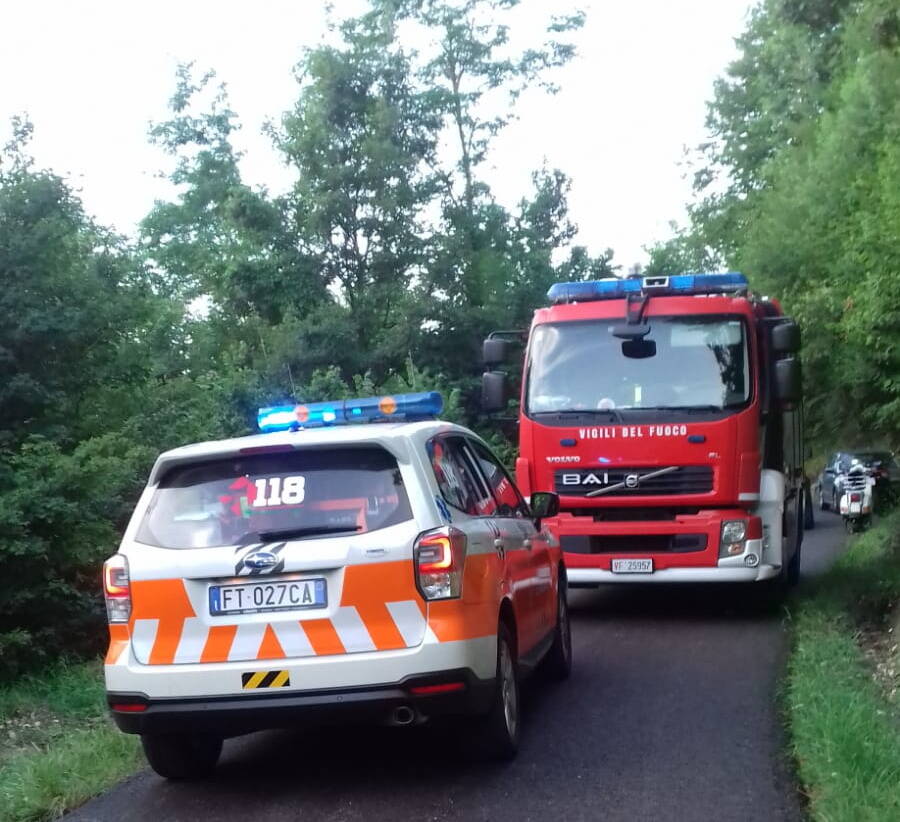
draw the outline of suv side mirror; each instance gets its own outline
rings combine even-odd
[[[790,357],[775,361],[774,378],[775,395],[782,405],[792,405],[800,401],[802,390],[800,364],[796,358]]]
[[[559,512],[559,497],[556,493],[550,492],[534,492],[530,498],[530,506],[532,515],[539,524],[542,519],[556,516]]]
[[[487,367],[491,368],[506,361],[509,353],[509,341],[501,338],[493,337],[489,337],[483,341],[483,362]]]
[[[798,324],[792,320],[788,320],[773,326],[771,330],[771,346],[773,351],[778,354],[790,354],[799,351],[801,346],[801,337],[800,328]]]
[[[507,373],[496,371],[488,371],[483,374],[482,381],[482,393],[481,402],[482,410],[486,413],[495,413],[506,409],[509,391]]]

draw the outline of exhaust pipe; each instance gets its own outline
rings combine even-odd
[[[401,705],[394,709],[390,716],[390,724],[397,726],[407,726],[413,723],[416,718],[416,713],[412,708],[406,705]]]

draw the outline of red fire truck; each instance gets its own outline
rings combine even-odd
[[[520,399],[517,480],[523,492],[554,491],[560,495],[560,514],[546,523],[563,546],[570,586],[588,586],[612,582],[769,582],[778,589],[797,582],[803,529],[804,490],[799,326],[784,315],[777,301],[753,295],[743,274],[727,273],[634,278],[554,284],[548,292],[549,306],[536,311],[527,341]],[[507,407],[507,374],[501,370],[518,332],[494,332],[484,343],[483,404],[492,412]]]

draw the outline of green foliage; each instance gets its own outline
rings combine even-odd
[[[344,48],[321,47],[307,53],[299,69],[302,86],[297,106],[285,116],[275,138],[287,161],[297,172],[297,181],[289,199],[292,223],[303,248],[316,261],[317,269],[343,314],[342,353],[333,360],[349,372],[372,368],[382,375],[403,358],[411,347],[422,311],[414,298],[413,286],[426,260],[426,243],[422,229],[423,213],[434,192],[434,178],[426,169],[433,163],[439,119],[429,107],[427,93],[413,87],[409,58],[392,44],[390,30],[380,25],[366,26],[363,21],[351,21],[343,26]]]
[[[137,770],[141,757],[137,738],[120,732],[113,725],[106,712],[100,664],[90,663],[74,665],[54,665],[43,671],[40,678],[27,678],[0,688],[0,817],[5,822],[35,822],[57,818]]]
[[[857,641],[859,620],[871,621],[900,596],[900,518],[896,515],[882,521],[876,528],[853,540],[849,549],[819,582],[808,598],[799,601],[792,611],[794,650],[789,667],[786,691],[791,726],[792,748],[810,804],[811,818],[824,821],[891,820],[900,816],[900,795],[895,788],[900,781],[900,735],[896,721],[896,711],[874,679]]]
[[[259,315],[270,323],[278,323],[289,310],[302,316],[324,299],[326,282],[317,269],[317,261],[298,249],[287,222],[292,218],[283,200],[269,198],[265,191],[254,191],[242,182],[239,166],[240,155],[231,145],[231,136],[238,127],[235,114],[229,109],[225,87],[210,88],[215,76],[211,71],[195,81],[190,66],[179,67],[176,90],[170,102],[172,118],[151,128],[151,140],[176,160],[170,179],[181,190],[177,202],[159,202],[142,223],[142,249],[160,284],[181,298],[205,297],[242,332],[241,322]],[[206,101],[207,109],[198,111]]]
[[[778,296],[803,327],[806,400],[809,433],[824,448],[876,439],[900,445],[900,253],[896,239],[900,215],[900,13],[892,0],[763,0],[752,14],[746,31],[737,42],[742,52],[715,89],[708,121],[715,139],[705,146],[705,163],[696,174],[696,189],[701,198],[691,208],[691,228],[651,251],[651,269],[687,263],[718,268],[719,262],[748,274],[757,291]]]
[[[650,258],[642,272],[645,276],[668,275],[680,273],[712,271],[719,269],[719,260],[715,251],[705,244],[702,237],[696,233],[680,229],[673,222],[670,226],[674,233],[673,237],[648,249]]]

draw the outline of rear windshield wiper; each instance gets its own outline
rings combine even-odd
[[[244,545],[253,542],[270,542],[278,540],[284,540],[295,539],[310,536],[343,533],[352,533],[362,530],[361,526],[356,525],[352,526],[317,526],[292,528],[246,533],[241,541]]]

